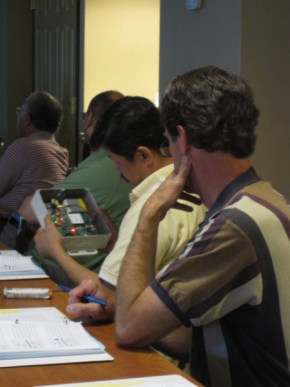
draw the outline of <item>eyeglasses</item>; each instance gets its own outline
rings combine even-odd
[[[168,137],[165,137],[165,138],[162,144],[159,149],[160,154],[165,157],[172,157],[172,155],[170,151],[170,145]]]
[[[21,111],[25,111],[25,109],[19,107],[17,108],[16,109],[16,114],[19,115]]]

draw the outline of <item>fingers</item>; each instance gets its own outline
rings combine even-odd
[[[46,215],[44,220],[45,224],[45,229],[48,225],[49,226],[54,223],[52,223],[52,218],[50,213],[46,213],[48,214]]]
[[[44,231],[42,227],[38,228],[38,229],[34,237],[34,239],[39,237],[43,232],[44,234]]]
[[[66,309],[68,313],[72,314],[76,314],[82,317],[88,317],[100,320],[105,320],[112,319],[114,315],[114,304],[115,306],[114,298],[107,296],[106,292],[104,292],[104,288],[100,281],[95,281],[90,279],[82,281],[80,285],[74,289],[70,291],[69,296],[68,302],[69,304]],[[101,305],[94,303],[82,303],[81,300],[84,295],[90,295],[99,297],[105,299],[109,305],[106,307],[102,307]]]
[[[182,157],[182,162],[181,162],[179,170],[174,179],[178,186],[182,187],[182,190],[184,187],[187,179],[191,169],[191,164],[187,156],[186,155]],[[192,203],[197,205],[201,205],[203,203],[202,202],[199,197],[196,196],[182,191],[179,196],[179,199],[181,199]],[[182,205],[179,203],[173,207],[176,208],[181,209],[185,211],[189,211],[186,207],[190,208],[190,207],[186,205]]]
[[[70,291],[69,296],[69,303],[72,304],[78,302],[80,302],[80,299],[85,295],[92,295],[92,296],[96,295],[96,294],[98,287],[96,283],[92,280],[83,280],[79,286]]]
[[[187,176],[188,176],[191,169],[191,164],[187,156],[186,155],[182,157],[182,160],[179,171],[177,175],[179,177],[184,181],[186,180]]]
[[[182,192],[180,196],[180,199],[190,202],[197,205],[201,205],[202,203],[202,201],[197,197],[191,194],[185,193],[187,192]]]
[[[46,213],[48,214],[46,215],[44,220],[45,224],[45,229],[52,224],[53,224],[52,221],[51,215],[50,213]],[[41,227],[39,227],[34,237],[35,238],[37,239],[40,235],[44,233],[46,231]]]
[[[162,184],[161,186],[165,187],[166,190],[167,188],[168,187],[174,187],[174,190],[180,191],[179,195],[180,195],[184,187],[187,178],[189,174],[191,169],[191,165],[189,161],[187,156],[183,156],[182,161],[181,165],[180,163],[179,171],[177,172],[174,170],[165,180]]]
[[[171,207],[178,210],[181,210],[187,212],[192,212],[193,210],[193,208],[187,205],[177,202]]]
[[[108,307],[104,308],[97,304],[92,303],[84,304],[80,303],[76,303],[74,304],[68,305],[66,308],[67,313],[74,314],[75,314],[81,317],[89,318],[93,318],[93,319],[105,321],[106,320],[112,320],[114,316],[114,307]]]
[[[102,312],[102,308],[100,305],[92,303],[85,304],[79,303],[74,303],[76,304],[71,304],[66,307],[66,311],[71,314],[76,314],[79,316],[83,317],[87,317],[98,318],[99,314]]]

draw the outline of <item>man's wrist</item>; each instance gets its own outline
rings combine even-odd
[[[51,259],[52,259],[57,262],[59,262],[60,261],[63,254],[66,253],[64,249],[62,244],[56,243],[53,247],[50,254]]]
[[[149,198],[143,207],[142,211],[141,212],[140,219],[144,219],[145,218],[153,222],[158,222],[158,223],[163,219],[166,214],[167,210],[165,209],[164,208],[164,203],[160,203],[152,198]]]

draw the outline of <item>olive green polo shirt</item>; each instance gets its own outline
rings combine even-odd
[[[60,183],[54,186],[53,189],[84,188],[88,188],[93,196],[96,203],[100,208],[107,212],[111,219],[118,229],[130,205],[129,198],[129,194],[133,187],[122,179],[117,171],[114,163],[107,155],[105,151],[102,149],[91,155],[79,164],[77,169],[74,171]],[[40,265],[55,282],[63,284],[69,284],[69,281],[62,269],[54,262],[45,258],[39,254],[35,247],[33,242],[25,255],[32,255],[34,261]],[[99,272],[101,265],[107,254],[103,252],[99,251],[95,256],[77,256],[73,258],[76,262],[97,273]]]

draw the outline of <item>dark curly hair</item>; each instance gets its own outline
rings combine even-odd
[[[147,147],[152,150],[159,152],[159,148],[164,141],[164,129],[161,127],[159,110],[155,107],[153,103],[147,99],[142,97],[131,97],[127,96],[119,99],[110,106],[99,119],[96,123],[90,141],[90,146],[92,150],[97,150],[102,146],[107,149],[116,154],[124,157],[130,162],[134,161],[134,157],[138,147],[143,146]]]
[[[41,91],[37,91],[29,95],[29,97],[25,100],[24,104],[31,119],[32,124],[39,130],[47,131],[54,134],[59,127],[62,119],[62,107],[60,103],[57,99],[47,92]]]
[[[254,131],[258,122],[259,112],[254,103],[253,94],[251,89],[243,78],[222,69],[212,66],[201,67],[177,77],[170,83],[163,96],[161,104],[161,115],[163,124],[174,141],[178,133],[176,126],[180,125],[185,128],[190,144],[196,148],[205,150],[210,153],[217,151],[230,154],[239,159],[248,157],[254,152],[256,137]]]

